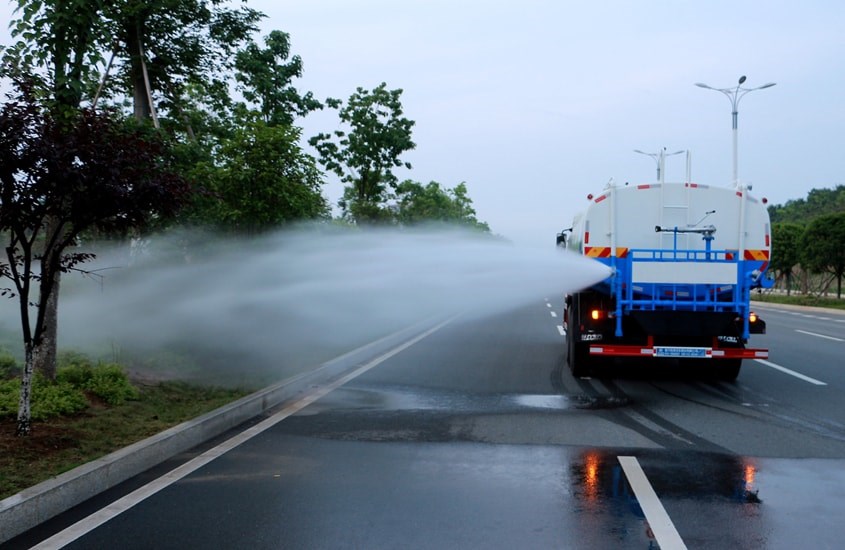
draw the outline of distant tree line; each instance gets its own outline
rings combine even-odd
[[[791,200],[783,205],[770,205],[769,212],[772,223],[772,253],[771,268],[788,294],[797,286],[802,293],[827,293],[835,280],[837,298],[841,298],[843,276],[845,272],[845,185],[840,185],[832,189],[812,189],[806,199]]]
[[[490,227],[477,219],[464,182],[448,189],[437,182],[400,181],[394,169],[412,167],[402,157],[416,146],[412,138],[413,121],[404,116],[400,89],[389,89],[385,82],[370,90],[358,87],[346,101],[330,98],[322,100],[293,86],[304,70],[301,57],[292,54],[290,35],[277,29],[256,41],[257,25],[264,15],[242,3],[231,4],[220,0],[126,0],[119,2],[80,0],[15,0],[16,10],[10,28],[15,42],[0,48],[0,78],[12,88],[0,110],[0,235],[5,253],[0,262],[0,276],[11,283],[0,292],[19,300],[25,356],[17,434],[30,433],[29,392],[34,371],[54,379],[58,298],[62,273],[84,270],[82,265],[94,256],[78,245],[95,237],[134,239],[171,226],[200,226],[249,236],[304,220],[330,221],[332,209],[322,190],[329,172],[345,183],[340,219],[347,225],[412,225],[430,221],[449,222],[487,233]],[[341,130],[305,139],[296,120],[324,108],[337,109]]]
[[[806,198],[789,200],[784,205],[769,205],[768,210],[772,223],[794,223],[802,225],[806,225],[815,219],[823,215],[840,213],[845,212],[845,185],[838,185],[831,189],[813,189],[809,191]]]

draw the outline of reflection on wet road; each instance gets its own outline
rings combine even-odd
[[[543,548],[841,548],[840,519],[845,511],[845,373],[822,362],[842,355],[841,342],[814,339],[813,348],[794,353],[802,333],[773,313],[769,317],[771,360],[828,383],[819,387],[762,365],[747,364],[735,385],[672,364],[613,363],[596,379],[575,379],[568,373],[558,322],[542,304],[492,318],[458,320],[433,333],[256,436],[69,544],[69,548],[111,547],[118,539],[122,548]]]

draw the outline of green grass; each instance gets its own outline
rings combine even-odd
[[[178,382],[163,382],[158,385],[142,388],[138,399],[124,401],[121,405],[110,406],[103,402],[95,402],[82,413],[68,417],[58,417],[33,423],[33,434],[22,439],[15,436],[15,419],[7,418],[0,421],[0,499],[10,496],[26,488],[160,432],[170,427],[208,412],[248,394],[249,390],[201,387]]]
[[[789,296],[783,294],[766,293],[762,294],[752,294],[751,298],[755,301],[793,305],[820,307],[845,310],[845,299],[838,299],[834,297],[825,297],[793,293]]]

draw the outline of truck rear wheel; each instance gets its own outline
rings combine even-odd
[[[718,377],[722,380],[731,382],[735,381],[738,376],[741,369],[742,359],[724,359],[719,361],[717,373]]]
[[[568,322],[566,335],[567,341],[567,357],[570,369],[573,377],[586,377],[590,375],[591,369],[588,344],[580,342],[580,314],[577,296],[575,296],[570,304],[567,318]]]

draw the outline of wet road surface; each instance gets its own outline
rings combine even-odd
[[[783,370],[748,361],[735,384],[708,379],[706,371],[680,372],[677,364],[614,363],[597,379],[574,379],[569,373],[551,301],[492,317],[458,319],[205,465],[67,544],[69,548],[492,548],[840,548],[845,496],[845,372],[840,372],[845,317],[809,318],[773,309],[764,311],[770,335],[755,338],[754,345],[771,349],[770,362]],[[73,522],[62,518],[11,542],[25,548]],[[74,510],[73,521],[107,505],[105,496]],[[641,469],[645,485],[635,481],[631,466]]]

